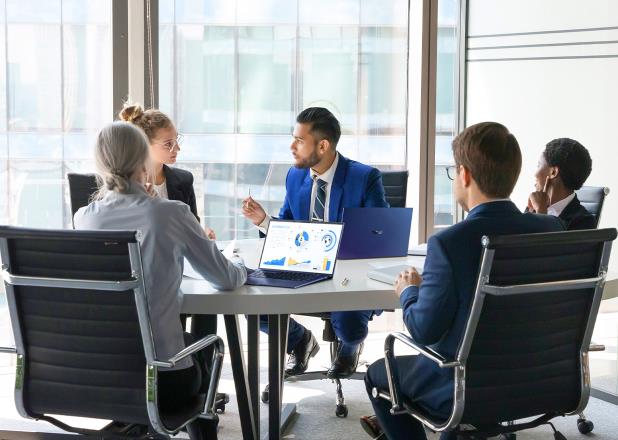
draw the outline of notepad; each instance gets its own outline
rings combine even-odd
[[[376,269],[367,272],[367,277],[374,280],[393,285],[398,276],[401,272],[410,268],[410,265],[398,265],[394,266],[390,266]],[[419,273],[422,273],[422,268],[417,267],[416,269]]]

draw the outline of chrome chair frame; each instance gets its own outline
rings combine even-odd
[[[391,402],[391,415],[407,414],[413,417],[435,432],[457,429],[462,419],[466,400],[466,364],[481,314],[486,295],[504,296],[531,293],[540,293],[559,290],[570,290],[594,287],[594,295],[579,355],[581,368],[581,393],[578,405],[565,415],[581,414],[587,405],[590,394],[590,377],[588,351],[597,351],[602,348],[590,344],[596,318],[600,305],[607,273],[612,242],[604,242],[598,276],[591,278],[508,286],[499,286],[488,284],[495,251],[488,248],[491,240],[486,236],[482,238],[483,251],[480,269],[473,302],[461,344],[454,359],[447,359],[429,347],[419,344],[409,336],[400,332],[388,334],[384,344],[385,362],[389,387],[388,394],[374,387],[372,394],[374,398],[382,398]],[[394,345],[397,340],[416,350],[423,356],[433,361],[441,368],[454,369],[454,380],[453,409],[448,419],[442,423],[432,420],[402,400],[400,387],[397,378]],[[532,427],[545,422],[554,417],[545,415],[526,423],[516,424],[510,422],[503,432],[511,432]]]
[[[210,418],[216,417],[214,406],[216,391],[220,376],[225,349],[223,341],[220,337],[213,335],[207,336],[191,344],[167,360],[162,360],[157,357],[154,345],[147,301],[139,242],[139,232],[134,232],[136,239],[134,243],[128,243],[129,254],[132,274],[132,279],[120,281],[87,280],[43,277],[17,276],[11,273],[8,245],[7,238],[0,239],[0,258],[3,263],[1,268],[2,278],[4,282],[14,338],[15,347],[0,347],[0,353],[11,353],[17,356],[14,394],[16,407],[21,417],[33,419],[43,419],[70,432],[101,435],[101,431],[91,430],[71,427],[54,418],[30,413],[24,405],[24,386],[26,363],[26,356],[19,315],[16,304],[14,286],[31,286],[72,289],[93,289],[112,293],[133,290],[146,362],[146,403],[149,421],[156,432],[163,435],[174,435],[189,423],[199,417]],[[173,430],[168,429],[162,421],[160,416],[157,393],[157,373],[159,369],[165,370],[173,367],[180,361],[214,344],[214,360],[203,413],[190,418]]]

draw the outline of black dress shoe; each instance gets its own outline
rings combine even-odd
[[[317,341],[310,331],[306,330],[301,340],[293,350],[289,356],[285,371],[286,376],[292,376],[304,373],[307,370],[309,359],[317,354],[320,348]]]
[[[347,356],[341,355],[339,350],[336,357],[332,363],[331,366],[327,372],[327,377],[331,379],[340,378],[346,378],[352,375],[357,369],[360,354],[363,348],[363,344],[361,342],[357,347],[354,354]]]

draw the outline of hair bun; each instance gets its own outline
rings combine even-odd
[[[143,108],[138,104],[125,104],[125,105],[119,114],[119,118],[124,121],[129,122],[133,122],[141,117],[144,113]]]

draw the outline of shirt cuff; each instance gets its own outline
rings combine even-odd
[[[270,220],[271,219],[270,216],[266,215],[263,221],[258,225],[258,229],[264,234],[266,234]]]
[[[419,287],[414,285],[409,285],[405,287],[400,296],[400,304],[404,310],[408,305],[417,301],[418,297]]]

